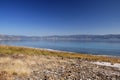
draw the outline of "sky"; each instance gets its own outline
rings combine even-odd
[[[120,34],[120,0],[0,0],[0,34],[17,35],[39,36],[56,35],[65,35],[92,34],[94,35],[99,34]]]

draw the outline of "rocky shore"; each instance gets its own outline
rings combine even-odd
[[[78,58],[80,59],[74,58],[67,58],[54,56],[44,55],[32,55],[16,54],[12,54],[14,55],[6,56],[0,56],[0,80],[120,80],[120,69],[116,67],[111,67],[102,65],[94,64],[94,62],[86,59]],[[114,65],[113,63],[112,65]]]

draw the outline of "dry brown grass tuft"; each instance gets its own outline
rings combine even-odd
[[[0,71],[0,80],[13,80],[13,79],[11,75],[12,74],[7,73],[9,72],[4,71]]]

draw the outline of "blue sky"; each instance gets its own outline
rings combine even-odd
[[[88,34],[120,34],[120,0],[0,0],[0,34],[19,35],[39,36],[54,35],[61,35]]]

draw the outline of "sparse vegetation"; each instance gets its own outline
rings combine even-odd
[[[26,63],[21,60],[17,59],[14,59],[10,57],[4,57],[0,58],[0,64],[2,64],[2,66],[0,66],[0,70],[7,72],[14,75],[16,74],[17,75],[26,75],[30,74],[31,71],[30,70]]]
[[[0,48],[0,55],[7,56],[7,55],[16,54],[32,55],[44,55],[55,56],[60,57],[75,58],[80,58],[88,60],[97,61],[101,61],[115,63],[120,63],[120,58],[111,57],[105,56],[99,56],[87,54],[72,53],[66,52],[52,51],[39,49],[31,48],[22,47],[10,46],[1,45]]]
[[[87,80],[88,78],[92,80],[96,79],[99,80],[106,80],[109,78],[116,76],[116,79],[119,79],[119,74],[117,74],[120,71],[116,68],[104,67],[96,65],[91,62],[96,61],[104,61],[114,63],[120,63],[120,58],[109,57],[105,56],[99,56],[84,54],[73,53],[57,51],[53,51],[40,49],[30,48],[23,47],[9,46],[1,45],[0,48],[0,80],[41,80],[39,79],[46,80],[59,80],[57,79],[64,80],[68,80],[68,79],[72,80],[77,79],[85,79]],[[109,73],[114,72],[115,74],[111,74]],[[101,71],[102,69],[102,73],[100,73]],[[102,75],[97,75],[100,74]],[[110,71],[112,72],[109,72]]]

